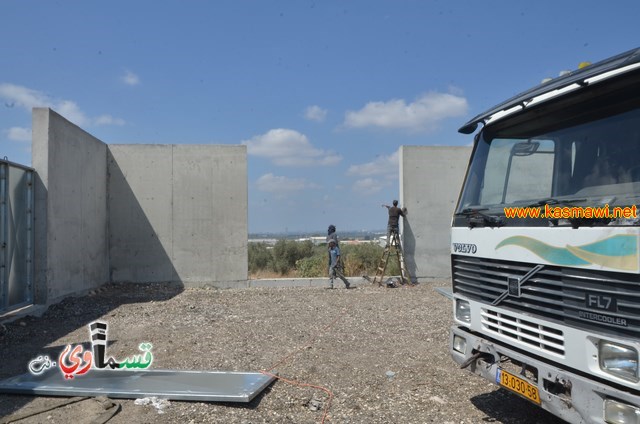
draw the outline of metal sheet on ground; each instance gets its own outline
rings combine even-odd
[[[25,394],[51,396],[107,396],[111,398],[133,399],[153,396],[173,400],[233,402],[249,402],[276,378],[261,373],[253,372],[191,371],[157,370],[134,371],[92,370],[86,374],[66,381],[59,372],[48,372],[40,376],[35,376],[28,373],[0,381],[0,393]]]
[[[449,288],[435,288],[436,291],[449,299],[453,299],[453,297],[452,290]]]

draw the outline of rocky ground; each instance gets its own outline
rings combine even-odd
[[[108,423],[371,423],[560,423],[556,419],[528,402],[458,368],[448,354],[448,333],[451,322],[451,301],[437,293],[433,288],[447,286],[447,281],[436,281],[415,286],[389,289],[363,285],[354,290],[313,288],[227,289],[181,288],[174,285],[110,285],[87,296],[69,299],[51,307],[41,318],[29,317],[0,326],[0,379],[27,372],[27,363],[38,355],[58,356],[66,344],[76,344],[88,339],[87,324],[97,319],[107,320],[109,327],[109,354],[118,357],[129,355],[143,341],[152,342],[154,355],[153,369],[259,371],[276,367],[280,377],[249,404],[158,401],[113,400],[121,409]],[[23,419],[18,423],[90,423],[111,407],[109,400],[88,398]],[[65,398],[0,395],[0,422],[69,401]]]

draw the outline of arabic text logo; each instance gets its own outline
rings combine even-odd
[[[87,374],[92,369],[103,369],[108,367],[112,370],[127,369],[146,369],[153,363],[153,355],[151,351],[154,346],[150,343],[144,342],[139,345],[140,354],[136,354],[119,361],[111,357],[106,360],[107,334],[108,323],[101,321],[97,321],[89,324],[92,349],[87,350],[80,344],[73,346],[69,343],[59,355],[57,364],[51,361],[48,356],[39,356],[29,362],[28,368],[32,375],[40,375],[49,369],[58,366],[65,380],[72,379],[76,376]]]

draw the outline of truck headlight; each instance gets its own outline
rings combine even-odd
[[[619,377],[636,382],[638,381],[638,353],[636,349],[632,347],[619,344],[612,342],[601,340],[599,344],[599,363],[601,370]]]
[[[465,323],[470,324],[471,320],[471,316],[470,305],[468,301],[460,299],[456,299],[455,308],[455,315],[456,319]]]
[[[636,407],[611,399],[606,399],[604,402],[604,421],[611,424],[619,424],[636,423],[640,422],[640,410]]]

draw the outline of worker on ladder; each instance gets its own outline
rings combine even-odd
[[[410,283],[411,279],[408,273],[400,240],[399,233],[399,219],[401,215],[406,220],[407,208],[398,208],[398,200],[393,200],[393,206],[383,205],[382,206],[388,208],[389,216],[387,230],[387,239],[385,247],[373,281],[374,284],[382,285],[389,258],[392,251],[394,252],[400,272],[400,278],[401,284]],[[387,279],[386,287],[397,287],[392,279]]]
[[[389,245],[391,238],[391,234],[394,233],[399,235],[399,218],[401,215],[404,219],[407,213],[407,208],[398,208],[398,200],[393,200],[393,206],[391,206],[384,204],[382,206],[387,208],[389,214],[387,230],[387,236],[386,245]]]

